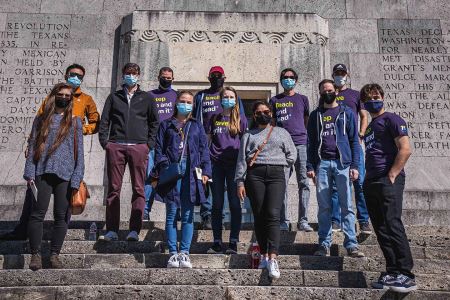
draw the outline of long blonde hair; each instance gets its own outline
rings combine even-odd
[[[231,112],[230,122],[229,123],[229,127],[228,125],[230,135],[234,137],[235,136],[241,133],[240,122],[240,109],[238,97],[237,93],[235,89],[231,87],[225,87],[221,90],[220,94],[220,98],[222,99],[224,95],[225,91],[230,91],[234,93],[236,99],[236,103]]]

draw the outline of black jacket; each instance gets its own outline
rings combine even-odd
[[[133,143],[140,144],[147,143],[150,148],[154,148],[156,136],[159,124],[159,119],[157,113],[156,106],[150,97],[149,93],[143,91],[138,88],[132,97],[129,105],[124,89],[122,89],[110,94],[106,100],[102,113],[99,129],[99,140],[103,149],[109,141],[124,143]]]

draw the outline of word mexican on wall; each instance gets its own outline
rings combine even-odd
[[[442,32],[439,20],[378,20],[379,45],[381,55],[380,68],[385,96],[387,109],[398,114],[408,122],[409,132],[414,156],[439,157],[450,156],[450,50],[447,32]]]
[[[70,17],[64,16],[27,15],[22,14],[9,14],[4,27],[0,29],[0,152],[7,152],[22,151],[36,113],[45,97],[50,91],[53,85],[64,80],[64,67],[66,66],[67,44],[70,28]]]

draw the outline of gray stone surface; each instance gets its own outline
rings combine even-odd
[[[347,18],[359,18],[364,19],[369,17],[374,18],[399,19],[408,18],[408,1],[406,0],[351,0],[347,0],[346,3],[347,14]]]
[[[330,50],[334,52],[355,53],[378,53],[378,44],[375,38],[377,35],[377,25],[376,20],[372,19],[330,19],[329,22],[330,37],[334,37],[330,39]],[[356,43],[348,42],[350,41],[357,41]]]

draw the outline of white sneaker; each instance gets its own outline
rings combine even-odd
[[[180,253],[178,256],[179,264],[180,268],[192,268],[192,265],[190,261],[189,254],[185,253]]]
[[[269,277],[277,279],[280,277],[280,272],[277,260],[275,259],[269,259],[267,263],[267,268],[269,273]]]
[[[179,259],[179,255],[177,254],[173,254],[169,259],[167,264],[167,268],[179,268],[180,266]]]
[[[112,231],[108,231],[106,234],[102,235],[99,236],[98,240],[103,241],[109,242],[110,241],[117,241],[118,239],[118,234],[116,232]]]
[[[139,236],[137,232],[136,231],[133,231],[129,232],[129,233],[126,238],[127,241],[139,241]]]
[[[268,257],[262,256],[260,260],[260,262],[258,266],[258,269],[266,269],[267,267]]]

